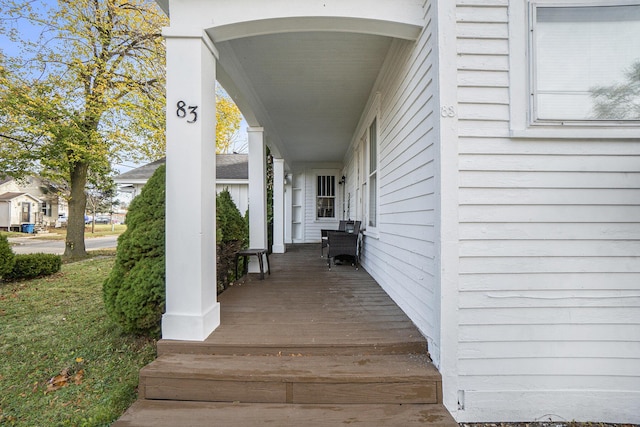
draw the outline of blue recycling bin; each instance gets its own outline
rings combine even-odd
[[[22,224],[21,227],[21,231],[24,233],[34,233],[34,224]]]

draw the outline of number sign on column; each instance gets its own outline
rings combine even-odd
[[[176,103],[177,110],[176,108],[176,114],[178,118],[188,118],[187,123],[191,124],[196,122],[198,118],[197,110],[198,106],[189,106],[183,101],[181,100]]]

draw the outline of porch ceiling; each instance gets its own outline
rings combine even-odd
[[[300,162],[341,162],[350,143],[373,86],[392,42],[392,37],[357,33],[316,31],[312,32],[292,32],[253,36],[218,42],[212,37],[220,54],[217,79],[235,100],[250,126],[263,126],[268,145],[290,165]]]

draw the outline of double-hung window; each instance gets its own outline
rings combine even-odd
[[[369,160],[368,184],[369,194],[368,219],[368,226],[376,228],[377,224],[377,206],[378,202],[377,193],[378,164],[377,155],[377,121],[374,119],[368,130],[369,134],[369,142],[368,146]]]
[[[336,177],[333,175],[318,175],[317,178],[316,207],[316,215],[317,219],[335,218],[336,214],[335,210],[336,206]]]
[[[511,72],[512,131],[544,129],[557,131],[561,128],[585,131],[581,137],[632,136],[640,131],[640,23],[640,1],[618,0],[537,0],[528,2],[528,8],[523,6],[524,2],[514,2],[519,12],[512,15],[515,22],[511,22]],[[517,20],[519,13],[523,19],[527,30],[525,35]],[[634,133],[620,134],[624,128]],[[619,135],[611,134],[611,129]]]

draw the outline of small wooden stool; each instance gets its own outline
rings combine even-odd
[[[264,276],[263,255],[265,255],[267,263],[268,273],[270,276],[270,266],[269,261],[268,254],[267,250],[263,249],[250,248],[238,251],[235,256],[235,269],[236,277],[238,277],[238,260],[240,256],[243,256],[245,261],[244,266],[244,274],[246,274],[248,270],[247,258],[253,255],[257,256],[259,264],[260,272],[260,279],[263,280]]]

